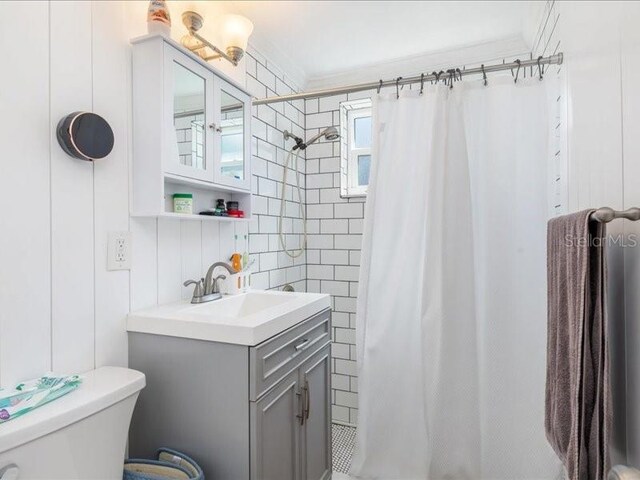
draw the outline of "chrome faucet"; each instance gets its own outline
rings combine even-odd
[[[228,264],[224,262],[216,262],[210,266],[205,276],[204,281],[204,295],[211,294],[220,293],[219,288],[218,281],[226,279],[226,275],[220,275],[214,278],[213,275],[214,270],[218,267],[222,267],[226,269],[229,274],[233,275],[238,272],[232,267]]]
[[[238,273],[231,266],[224,262],[216,262],[210,266],[205,277],[198,281],[192,280],[188,280],[183,283],[185,287],[194,283],[195,286],[191,302],[193,304],[203,303],[220,299],[222,296],[220,292],[220,287],[219,282],[228,278],[224,275],[213,276],[214,270],[218,267],[223,267],[231,274]]]

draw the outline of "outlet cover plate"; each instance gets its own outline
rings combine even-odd
[[[127,231],[115,231],[108,234],[108,247],[107,270],[111,271],[118,270],[131,270],[131,233]]]

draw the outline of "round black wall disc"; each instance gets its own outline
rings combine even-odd
[[[97,114],[86,112],[74,112],[60,120],[57,129],[57,138],[60,145],[66,153],[75,158],[90,161],[106,157],[112,150],[114,143],[114,136],[111,128],[107,121]]]

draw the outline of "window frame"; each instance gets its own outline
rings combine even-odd
[[[372,105],[370,97],[361,100],[344,102],[340,104],[341,114],[341,132],[345,141],[341,142],[341,147],[343,150],[341,153],[341,196],[346,198],[353,197],[363,197],[367,195],[368,185],[362,186],[358,184],[358,157],[362,155],[368,155],[372,157],[372,147],[355,148],[355,120],[359,118],[372,117]]]

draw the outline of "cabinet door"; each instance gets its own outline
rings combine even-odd
[[[214,75],[204,67],[173,48],[165,45],[164,88],[164,102],[165,136],[169,154],[164,168],[165,172],[186,177],[210,182],[214,182],[214,167],[213,134],[214,130],[211,126],[215,110]]]
[[[299,476],[299,459],[300,453],[299,442],[301,407],[298,378],[299,374],[296,370],[283,379],[278,385],[256,402],[250,402],[251,426],[251,480],[297,480]]]
[[[331,440],[330,407],[330,346],[329,344],[304,363],[299,369],[302,394],[304,422],[302,428],[301,450],[302,450],[301,460],[302,478],[306,480],[318,480],[331,478]]]
[[[249,96],[224,80],[216,77],[215,82],[216,87],[215,91],[217,108],[216,112],[214,140],[215,183],[249,191],[251,187],[250,153],[251,139],[251,100]]]

